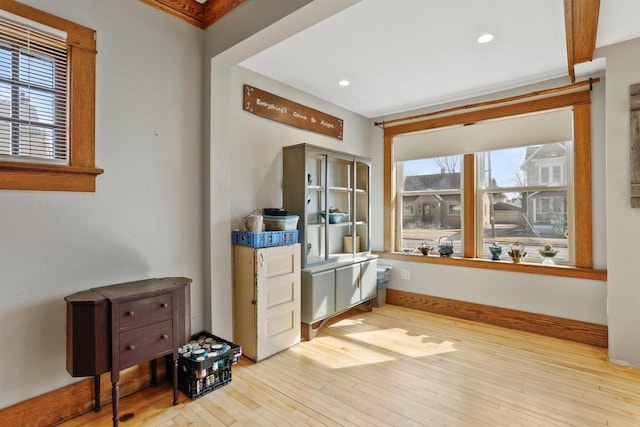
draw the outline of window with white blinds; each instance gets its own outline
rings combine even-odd
[[[0,19],[0,158],[33,162],[47,162],[69,164],[67,87],[68,53],[65,33],[39,25],[30,25],[28,20],[11,19],[2,15]]]

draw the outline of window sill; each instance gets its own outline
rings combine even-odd
[[[0,189],[21,190],[60,191],[95,192],[95,180],[97,176],[103,173],[103,169],[62,165],[35,164],[16,162],[0,162]]]
[[[388,259],[400,261],[425,263],[465,267],[474,268],[478,268],[535,274],[558,276],[579,278],[583,279],[603,281],[607,281],[607,271],[603,270],[587,269],[568,266],[554,265],[545,265],[523,262],[516,264],[509,261],[493,261],[488,259],[449,257],[442,257],[434,255],[407,254],[398,252],[374,252],[381,259]]]

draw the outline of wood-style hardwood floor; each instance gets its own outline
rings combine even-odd
[[[323,328],[314,340],[302,343],[256,364],[244,359],[234,367],[231,383],[193,401],[181,394],[180,405],[171,406],[171,392],[168,384],[148,389],[121,400],[119,414],[133,413],[134,417],[120,425],[125,426],[362,426],[616,426],[626,427],[640,426],[640,370],[614,365],[608,362],[606,349],[387,305],[370,312],[356,312]],[[107,404],[100,413],[90,413],[66,422],[62,426],[110,425],[111,406]]]

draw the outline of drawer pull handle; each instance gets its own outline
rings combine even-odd
[[[165,301],[163,304],[162,302],[160,306],[163,308],[167,308],[168,306],[168,305]]]
[[[131,344],[127,345],[126,349],[130,351],[133,351],[135,348],[135,346]]]
[[[127,311],[126,314],[126,316],[131,316],[131,317],[135,315],[134,311]]]
[[[162,334],[161,337],[161,339],[165,340],[168,339],[168,335],[166,334]]]

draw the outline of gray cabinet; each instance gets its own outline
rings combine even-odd
[[[373,260],[365,261],[360,264],[361,300],[367,300],[377,297],[377,259],[371,259]]]
[[[340,312],[352,306],[361,302],[360,281],[360,263],[356,263],[337,268],[335,269],[336,283],[336,312]]]
[[[345,261],[370,253],[370,199],[371,159],[306,144],[283,147],[283,206],[292,214],[299,216],[298,230],[301,247],[301,265],[303,269],[330,263]]]
[[[372,301],[377,297],[376,278],[377,257],[368,258],[357,259],[349,263],[341,263],[337,265],[326,265],[321,268],[302,270],[301,289],[301,322],[307,325],[307,339],[311,340],[322,326],[332,317],[358,305],[366,303],[365,307],[370,311]]]
[[[376,295],[376,257],[371,255],[370,200],[371,162],[368,158],[306,144],[283,147],[283,206],[291,214],[299,216],[298,228],[301,253],[302,282],[301,287],[301,320],[307,327],[307,338],[311,339],[326,320],[357,305],[370,302]],[[366,308],[370,309],[371,305],[367,303]]]
[[[302,301],[301,314],[302,323],[309,324],[324,319],[332,315],[336,312],[335,305],[335,270],[331,269],[312,273],[306,272],[302,274],[302,280],[301,297]]]

